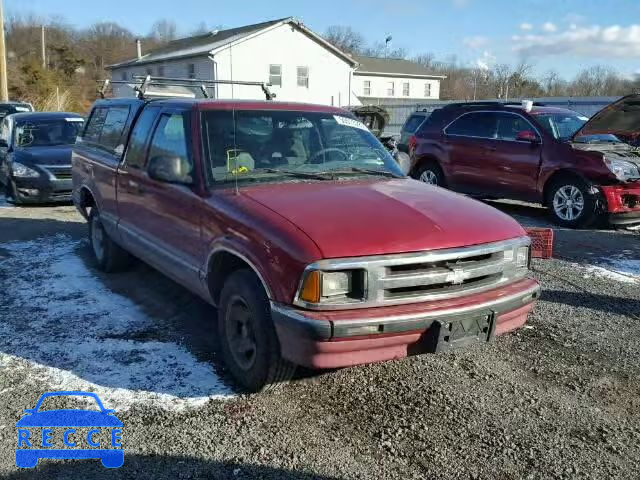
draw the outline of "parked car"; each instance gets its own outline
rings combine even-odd
[[[423,109],[415,112],[408,117],[401,130],[400,139],[398,143],[398,148],[401,152],[408,153],[409,151],[409,140],[422,126],[432,113]]]
[[[32,104],[25,102],[10,101],[8,102],[0,102],[0,119],[14,113],[20,113],[33,112],[34,110]]]
[[[0,123],[0,182],[4,187],[6,198],[16,203],[70,202],[71,198],[71,148],[83,124],[83,118],[75,113],[61,112],[38,112],[36,113],[17,113],[6,116]]]
[[[539,284],[528,276],[530,240],[516,220],[483,203],[403,177],[393,159],[366,127],[345,110],[328,106],[233,100],[154,100],[110,99],[96,102],[73,154],[73,200],[89,223],[89,239],[97,265],[106,272],[127,268],[132,253],[218,308],[217,326],[223,358],[240,385],[251,392],[289,377],[297,364],[313,368],[334,368],[387,360],[487,340],[522,326],[539,294]]]
[[[640,225],[640,153],[634,145],[640,135],[639,122],[640,96],[632,95],[622,99],[603,110],[590,119],[568,109],[532,105],[528,106],[483,102],[453,104],[435,111],[412,139],[412,176],[425,182],[486,198],[507,198],[540,203],[547,206],[554,221],[560,225],[572,228],[588,226],[604,214],[613,225]]]

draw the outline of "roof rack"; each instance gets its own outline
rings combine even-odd
[[[100,98],[104,99],[109,85],[118,84],[131,86],[136,93],[137,99],[146,99],[152,97],[188,97],[193,98],[192,95],[160,90],[151,90],[148,88],[154,86],[169,87],[174,87],[199,88],[205,98],[212,98],[208,90],[218,85],[234,85],[253,86],[260,87],[265,96],[266,100],[273,100],[277,95],[269,90],[270,83],[246,81],[222,80],[206,80],[183,78],[161,77],[148,76],[132,76],[133,81],[121,80],[114,81],[107,79],[101,81],[102,85],[98,92]]]

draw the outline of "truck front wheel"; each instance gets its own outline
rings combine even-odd
[[[295,366],[281,357],[280,346],[274,326],[271,319],[270,304],[261,282],[251,270],[243,269],[233,272],[226,281],[221,293],[218,312],[219,337],[222,354],[229,371],[242,388],[250,392],[257,392],[289,380],[295,371]]]
[[[125,270],[131,263],[132,258],[131,255],[114,242],[108,235],[103,226],[98,208],[92,207],[89,217],[89,238],[93,255],[98,266],[103,271],[109,273]]]

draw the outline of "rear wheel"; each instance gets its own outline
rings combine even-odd
[[[415,179],[431,185],[439,186],[444,187],[445,183],[444,175],[441,168],[437,163],[433,162],[429,162],[417,168],[412,177]]]
[[[223,357],[230,372],[238,383],[248,392],[257,392],[267,388],[271,388],[290,379],[295,371],[295,365],[283,359],[280,352],[280,346],[274,326],[271,319],[270,304],[261,282],[251,270],[243,269],[232,273],[225,283],[220,298],[218,314],[219,337]]]
[[[589,185],[581,179],[568,177],[555,180],[550,187],[547,199],[547,207],[553,220],[559,225],[570,228],[580,228],[589,226],[598,218],[598,205],[597,196],[591,193]]]
[[[103,271],[108,273],[120,271],[124,270],[130,266],[132,259],[131,255],[114,242],[108,235],[104,228],[98,209],[94,206],[91,210],[89,218],[89,239],[94,258],[99,268]]]

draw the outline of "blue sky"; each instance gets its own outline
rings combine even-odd
[[[113,20],[140,34],[146,34],[155,20],[165,18],[175,21],[181,33],[186,35],[203,21],[209,26],[231,27],[294,15],[319,34],[331,25],[348,25],[361,32],[370,43],[381,41],[388,35],[393,35],[393,47],[403,47],[412,55],[432,51],[440,60],[455,55],[461,64],[474,65],[513,63],[524,57],[534,65],[535,73],[543,74],[552,68],[565,77],[571,77],[581,68],[597,64],[613,68],[627,76],[640,71],[640,0],[402,0],[333,0],[311,1],[275,0],[270,2],[251,0],[218,1],[210,0],[27,0],[4,0],[6,13],[33,13],[44,17],[60,16],[79,28],[98,21]]]

